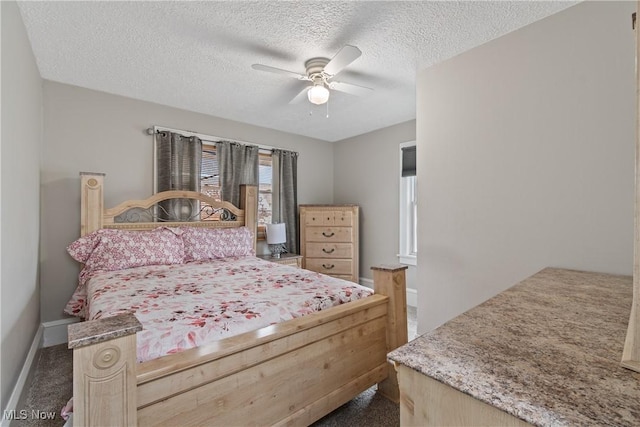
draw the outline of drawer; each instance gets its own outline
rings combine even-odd
[[[321,225],[330,226],[336,225],[339,226],[351,226],[353,223],[353,213],[350,211],[309,211],[305,213],[305,226],[319,226]]]
[[[353,222],[353,212],[351,211],[335,211],[334,214],[334,225],[339,226],[352,226]]]
[[[352,242],[353,229],[350,227],[308,227],[305,231],[305,242]]]
[[[305,226],[312,226],[333,225],[333,211],[307,211],[305,215]]]
[[[310,258],[306,258],[305,265],[306,269],[330,275],[352,275],[352,260],[348,259],[330,259]]]
[[[306,250],[306,256],[313,258],[353,258],[353,244],[349,243],[339,243],[327,242],[325,243],[317,242],[307,243]]]

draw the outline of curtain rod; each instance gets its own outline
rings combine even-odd
[[[145,129],[148,135],[153,135],[160,132],[165,131],[173,132],[183,134],[187,134],[183,136],[196,136],[204,142],[209,142],[213,143],[224,140],[243,144],[248,145],[254,145],[258,146],[261,150],[272,151],[275,149],[279,149],[287,151],[293,151],[289,150],[251,142],[242,141],[234,139],[228,138],[224,138],[195,132],[186,130],[176,129],[160,126],[154,125],[153,127]]]

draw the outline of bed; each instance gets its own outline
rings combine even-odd
[[[134,315],[125,311],[121,314],[75,324],[69,326],[69,346],[74,350],[74,425],[309,425],[376,383],[380,394],[398,401],[398,390],[394,371],[387,360],[386,353],[407,342],[405,279],[405,266],[379,266],[373,267],[375,291],[372,295],[232,336],[226,337],[182,351],[138,362],[136,334],[143,328]],[[141,231],[183,226],[226,229],[247,228],[256,236],[257,187],[242,186],[240,206],[217,202],[199,193],[179,191],[163,192],[144,200],[128,201],[110,209],[103,208],[104,174],[81,173],[81,237],[103,229]],[[127,215],[139,216],[138,210],[165,210],[161,206],[178,199],[194,201],[214,214],[215,219],[183,222],[127,222]],[[317,274],[300,270],[300,274]]]

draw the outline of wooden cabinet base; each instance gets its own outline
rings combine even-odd
[[[405,426],[495,426],[526,427],[531,425],[505,412],[478,400],[434,379],[405,366],[399,364],[397,370],[400,393],[400,425]]]
[[[635,210],[634,239],[633,296],[632,307],[621,363],[625,368],[640,372],[640,132],[640,110],[638,106],[640,104],[636,103],[636,132],[635,187]],[[636,63],[640,57],[640,30],[636,27]],[[636,79],[638,84],[640,84],[640,69],[636,66]],[[640,102],[640,92],[637,92],[637,101]],[[640,1],[638,1],[636,6],[640,7]]]

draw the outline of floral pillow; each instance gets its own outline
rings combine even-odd
[[[84,319],[87,317],[86,306],[87,294],[85,285],[79,285],[74,292],[64,308],[64,312],[72,316],[76,316]]]
[[[67,252],[77,261],[85,264],[100,241],[102,234],[117,232],[111,229],[100,229],[84,236],[71,243],[67,248]]]
[[[238,256],[255,256],[253,236],[250,230],[246,227],[223,229],[224,228],[217,229],[194,227],[182,227],[182,238],[184,242],[185,258],[185,262],[198,261],[205,261],[211,259]]]
[[[101,229],[80,238],[73,242],[67,249],[68,253],[79,262],[84,263],[84,267],[80,273],[78,286],[64,310],[68,314],[84,318],[87,297],[85,283],[96,271],[112,271],[148,265],[163,265],[180,264],[184,262],[184,245],[180,235],[181,231],[176,228],[161,227],[150,231],[134,231],[107,229]]]
[[[71,244],[67,250],[74,259],[85,264],[85,273],[97,271],[112,271],[147,265],[160,265],[179,264],[184,262],[184,246],[179,229],[173,229],[165,227],[161,227],[150,231],[135,231],[103,229],[82,237]]]

